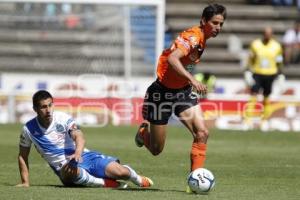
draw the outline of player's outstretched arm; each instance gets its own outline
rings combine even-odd
[[[85,144],[85,140],[83,134],[81,130],[77,129],[78,130],[73,130],[71,133],[71,135],[73,139],[75,142],[76,147],[75,152],[75,153],[69,156],[70,161],[71,160],[73,159],[77,162],[81,162],[82,158],[81,159],[81,155],[84,149]]]
[[[30,148],[26,147],[24,147],[20,146],[19,149],[18,162],[20,175],[21,179],[21,183],[16,185],[18,187],[28,187],[30,186],[29,181],[29,170],[28,157],[30,152]]]

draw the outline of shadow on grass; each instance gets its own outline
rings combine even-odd
[[[118,189],[114,189],[117,190],[127,192],[137,191],[138,192],[150,192],[148,191],[153,192],[173,192],[189,195],[198,195],[205,196],[209,194],[207,193],[201,193],[197,194],[193,193],[185,193],[187,192],[182,190],[166,189],[150,188],[122,188],[124,189],[120,188]]]
[[[117,189],[114,190],[117,190],[125,192],[130,192],[134,191],[139,192],[172,192],[185,193],[185,191],[179,190],[170,190],[166,189],[150,188],[121,188]]]
[[[136,187],[120,188],[103,188],[99,187],[99,188],[104,189],[110,189],[119,191],[124,192],[174,192],[184,194],[189,194],[182,190],[168,189],[150,188],[140,188]],[[92,188],[96,188],[97,190],[97,187],[90,187],[80,186],[76,186],[70,187],[72,186],[66,186],[57,184],[31,184],[30,187],[45,187],[62,188],[68,188],[72,189],[77,188],[87,188],[91,189]],[[13,185],[9,183],[5,183],[2,185],[7,186],[15,187],[17,185]],[[205,195],[204,193],[203,195]]]
[[[56,184],[58,185],[52,184],[30,184],[30,187],[49,187],[64,188],[73,188],[71,187],[67,187],[62,185]],[[23,188],[21,187],[17,187],[16,185],[18,184],[4,183],[3,182],[3,186],[7,186],[19,188]],[[72,187],[75,188],[77,187]]]

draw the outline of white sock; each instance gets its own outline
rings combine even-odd
[[[130,171],[130,176],[129,180],[131,181],[138,186],[141,186],[142,184],[142,180],[141,176],[136,173],[134,169],[133,170],[130,166],[126,165],[122,165],[125,167]]]
[[[89,174],[85,169],[81,168],[78,169],[80,169],[80,173],[74,181],[74,183],[78,185],[89,186],[98,186],[103,187],[105,184],[104,179],[100,178],[97,178]]]

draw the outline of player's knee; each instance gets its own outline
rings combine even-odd
[[[151,150],[151,154],[154,156],[158,156],[162,151],[156,150]]]
[[[62,181],[64,184],[64,185],[68,186],[72,186],[74,185],[74,181],[80,173],[80,172],[79,168],[68,165],[64,165],[60,171],[60,177]]]
[[[208,129],[204,128],[205,129],[200,130],[195,133],[195,140],[200,141],[206,143],[206,140],[207,142],[209,136],[209,132]]]
[[[112,162],[108,164],[105,170],[105,173],[107,177],[115,179],[121,179],[125,180],[129,178],[130,176],[130,171],[125,167],[116,162]]]
[[[159,146],[153,146],[150,151],[153,156],[157,156],[158,155],[163,151],[163,147]]]
[[[130,176],[130,172],[127,168],[120,165],[116,170],[115,169],[114,175],[116,178],[117,179],[121,179],[125,180],[129,178]]]

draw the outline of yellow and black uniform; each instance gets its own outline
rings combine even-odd
[[[280,71],[280,67],[283,61],[282,50],[280,43],[272,39],[265,43],[260,39],[255,39],[251,44],[250,48],[249,69],[253,74],[253,78],[255,82],[251,89],[252,93],[258,93],[263,88],[263,95],[268,97],[271,93],[272,89],[272,84],[277,75]]]
[[[276,77],[281,71],[281,66],[283,61],[282,48],[279,42],[278,42],[271,37],[272,33],[270,29],[266,29],[264,34],[265,34],[263,39],[257,39],[252,42],[250,46],[249,66],[249,70],[253,73],[253,77],[254,83],[251,88],[251,92],[252,96],[249,103],[247,111],[247,116],[251,117],[253,114],[252,112],[254,109],[257,99],[256,95],[262,91],[264,96],[263,103],[264,106],[263,119],[267,119],[270,114],[270,107],[269,96],[272,91],[272,85]]]

